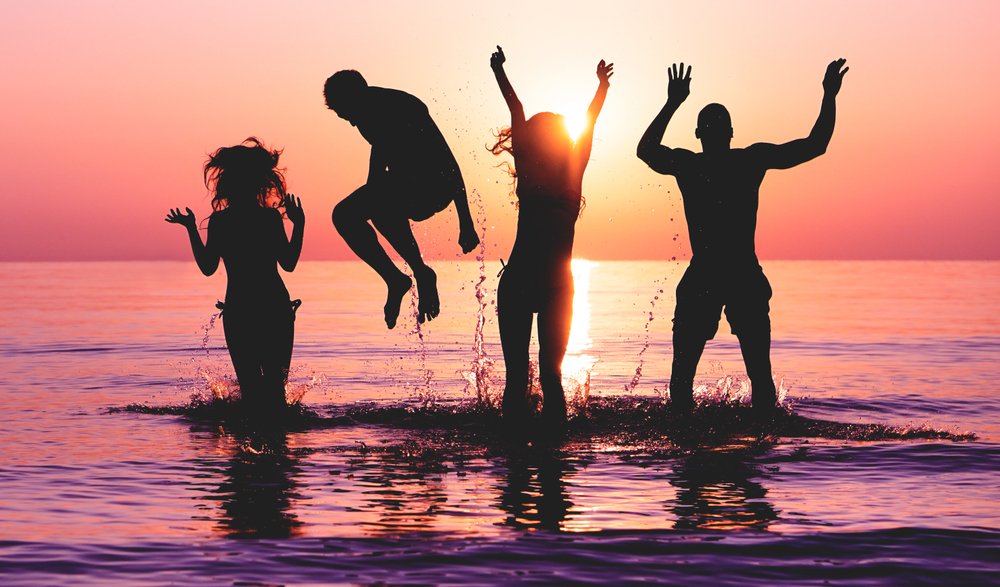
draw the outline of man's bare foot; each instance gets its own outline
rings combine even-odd
[[[388,291],[387,299],[384,310],[385,321],[389,329],[393,329],[396,324],[403,298],[412,286],[413,282],[410,277],[401,272],[393,284],[387,283]]]
[[[414,276],[417,282],[418,296],[419,301],[418,306],[418,319],[419,323],[423,323],[437,317],[440,311],[440,305],[438,293],[436,285],[436,273],[429,267],[425,266],[419,269],[414,268]]]

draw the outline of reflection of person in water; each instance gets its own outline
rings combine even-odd
[[[327,106],[353,125],[371,145],[370,164],[367,182],[335,206],[332,217],[335,227],[353,251],[382,277],[389,289],[383,314],[388,328],[394,328],[399,314],[401,301],[412,285],[412,280],[397,268],[379,242],[375,230],[379,232],[409,265],[417,282],[419,323],[435,318],[440,312],[435,272],[424,263],[409,221],[423,221],[443,210],[454,201],[460,224],[459,244],[464,254],[472,251],[480,242],[469,210],[464,182],[458,165],[442,134],[419,99],[402,91],[370,86],[357,70],[338,71],[325,82],[324,93]]]
[[[666,506],[677,518],[675,529],[712,529],[719,530],[745,528],[766,529],[769,524],[778,519],[778,514],[766,499],[767,489],[751,479],[762,476],[762,472],[753,462],[753,456],[744,451],[699,451],[679,460],[672,473],[670,483],[677,488],[676,499]]]
[[[572,317],[573,285],[571,263],[576,221],[581,211],[583,175],[590,157],[595,123],[605,100],[614,65],[601,60],[597,67],[598,89],[587,111],[583,130],[575,140],[569,134],[562,116],[547,112],[538,113],[526,120],[524,110],[504,71],[505,56],[499,46],[491,59],[491,66],[511,114],[511,125],[501,130],[492,151],[495,155],[505,151],[513,155],[518,203],[518,220],[516,240],[498,287],[498,320],[506,369],[506,384],[502,406],[504,420],[519,422],[527,416],[527,394],[530,387],[528,350],[534,313],[538,313],[539,372],[543,395],[543,420],[559,428],[566,423],[566,406],[561,380],[561,366],[567,347]]]
[[[214,211],[209,218],[207,241],[204,245],[199,234],[195,217],[190,208],[185,215],[178,209],[172,209],[165,220],[186,226],[197,265],[206,276],[215,273],[221,258],[225,263],[228,280],[223,317],[225,336],[239,384],[242,402],[253,414],[266,415],[286,405],[285,390],[292,352],[294,329],[294,307],[276,266],[280,265],[285,271],[292,271],[298,262],[303,240],[304,216],[300,201],[287,193],[282,171],[277,167],[280,151],[268,150],[254,137],[240,145],[218,149],[210,158],[204,167],[205,183],[214,193],[212,204]],[[286,237],[280,207],[293,225],[291,240]]]
[[[226,478],[216,491],[214,499],[219,499],[223,515],[220,526],[231,538],[289,538],[299,534],[302,523],[292,511],[293,501],[300,496],[297,476],[300,472],[297,460],[288,450],[286,434],[282,432],[268,437],[260,450],[245,450],[241,446],[233,456],[225,472]]]
[[[681,411],[691,410],[693,379],[706,342],[715,336],[723,306],[733,333],[738,337],[752,388],[752,403],[756,412],[769,413],[775,406],[776,392],[771,373],[769,303],[771,288],[757,260],[754,241],[759,187],[768,169],[787,169],[823,154],[831,139],[835,124],[836,100],[846,69],[842,58],[828,65],[823,83],[824,93],[820,113],[809,137],[778,145],[761,142],[741,149],[729,148],[733,133],[729,112],[720,104],[709,104],[700,112],[695,133],[702,143],[702,153],[664,147],[660,143],[671,117],[690,93],[690,67],[669,69],[668,100],[640,140],[636,154],[656,172],[675,176],[682,195],[692,250],[691,262],[678,286],[673,339],[674,356],[669,387],[672,405]]]
[[[573,471],[572,466],[556,455],[539,455],[538,460],[528,460],[523,456],[508,459],[506,465],[508,469],[507,484],[503,487],[499,507],[510,515],[504,524],[521,529],[561,530],[572,504],[567,495],[565,476]]]

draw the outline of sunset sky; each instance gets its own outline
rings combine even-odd
[[[576,257],[595,259],[682,259],[689,251],[679,192],[672,178],[655,174],[635,157],[636,142],[665,99],[666,65],[680,61],[693,65],[691,95],[668,128],[664,144],[700,150],[693,133],[697,111],[708,102],[722,102],[732,111],[736,148],[762,141],[780,143],[807,135],[819,111],[824,69],[833,58],[846,57],[850,69],[838,100],[837,128],[827,155],[792,170],[769,172],[761,191],[757,244],[761,259],[1000,259],[1000,40],[1000,2],[578,2],[294,2],[39,2],[0,5],[0,165],[5,213],[0,220],[0,261],[191,259],[183,229],[163,222],[169,207],[191,207],[202,220],[211,210],[201,171],[207,153],[252,135],[283,151],[291,191],[301,197],[307,216],[303,260],[355,259],[329,221],[333,206],[365,181],[369,147],[353,127],[324,107],[323,80],[339,69],[358,69],[372,85],[402,89],[424,100],[458,158],[477,217],[485,222],[488,257],[506,257],[513,241],[516,213],[500,160],[485,149],[492,130],[510,121],[488,64],[498,43],[507,54],[507,72],[529,115],[542,109],[571,114],[583,112],[597,87],[596,63],[603,58],[616,64],[584,183],[585,211],[577,226]],[[457,220],[451,209],[414,229],[427,258],[458,259]]]

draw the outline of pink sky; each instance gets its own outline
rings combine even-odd
[[[254,135],[281,149],[291,190],[303,200],[307,218],[303,259],[354,259],[329,220],[333,206],[365,180],[369,147],[350,125],[325,109],[321,92],[324,79],[338,69],[358,68],[371,84],[406,90],[425,101],[460,161],[468,187],[484,206],[489,258],[506,257],[513,240],[516,212],[510,202],[509,181],[483,146],[509,117],[487,63],[495,44],[505,47],[508,74],[528,111],[582,112],[596,89],[595,65],[603,57],[616,66],[584,185],[587,207],[577,227],[576,257],[596,259],[668,259],[688,252],[679,192],[673,179],[653,173],[633,155],[638,138],[664,101],[667,65],[678,60],[693,65],[692,94],[671,123],[664,144],[698,150],[693,131],[697,111],[708,102],[722,102],[733,112],[734,146],[791,140],[807,135],[820,108],[822,72],[829,61],[843,56],[851,67],[838,101],[837,128],[827,155],[792,170],[770,172],[762,187],[757,239],[761,259],[1000,259],[1000,44],[994,32],[1000,17],[998,2],[837,2],[629,2],[613,9],[603,2],[510,2],[491,6],[456,2],[294,3],[290,8],[263,2],[87,2],[6,3],[0,18],[0,129],[5,213],[0,220],[0,260],[191,259],[184,231],[162,221],[169,207],[191,207],[201,219],[211,212],[200,172],[206,153]],[[451,209],[414,230],[427,258],[457,259],[457,223]]]

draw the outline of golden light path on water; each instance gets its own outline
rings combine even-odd
[[[564,387],[570,412],[582,409],[588,400],[590,379],[598,359],[587,352],[593,345],[590,337],[591,309],[589,298],[591,271],[601,264],[584,259],[573,259],[571,265],[575,289],[573,304],[573,318],[567,351],[562,366]],[[592,475],[580,470],[573,478],[573,483],[564,486],[566,500],[574,504],[560,521],[560,529],[566,532],[590,532],[624,527],[635,529],[635,519],[622,520],[616,502],[623,498],[623,493],[602,491],[603,483],[595,470]],[[685,493],[696,493],[699,503],[709,504],[724,512],[754,511],[747,505],[750,501],[745,491],[728,483],[706,485]],[[760,522],[754,515],[714,516],[704,515],[704,526],[719,530],[751,527]],[[685,490],[669,483],[637,489],[644,498],[657,501],[675,502]],[[642,527],[654,528],[673,527],[676,520],[653,518],[638,524]],[[541,492],[534,492],[532,498],[541,500],[545,497]],[[603,448],[612,451],[616,446],[608,445]]]
[[[590,271],[600,264],[584,259],[573,259],[571,265],[574,282],[573,316],[567,352],[562,363],[563,384],[567,397],[567,403],[572,411],[575,406],[581,406],[585,404],[589,390],[590,377],[597,358],[586,352],[592,345],[589,332],[591,318],[589,297]]]

